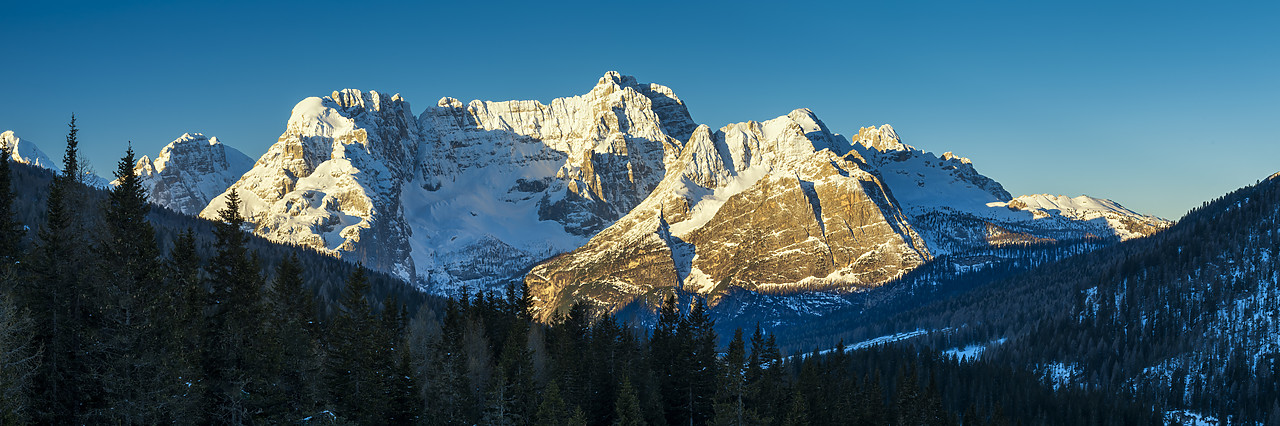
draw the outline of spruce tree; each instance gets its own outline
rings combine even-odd
[[[746,384],[745,363],[746,365],[745,346],[741,328],[737,328],[721,362],[721,378],[717,393],[717,399],[715,407],[715,424],[722,425],[745,425],[749,416],[747,412],[748,408],[745,404]]]
[[[181,386],[171,397],[174,417],[180,419],[206,419],[205,402],[207,381],[204,377],[202,366],[206,350],[203,339],[205,332],[205,305],[208,294],[202,280],[201,258],[197,253],[194,230],[188,229],[178,235],[165,266],[165,290],[162,297],[165,319],[170,370]]]
[[[566,424],[569,420],[570,414],[561,395],[559,386],[557,380],[552,380],[545,389],[536,416],[536,425],[543,426],[557,426]]]
[[[19,251],[20,241],[25,237],[25,233],[14,217],[13,205],[14,199],[14,193],[12,189],[10,159],[12,154],[8,146],[2,146],[0,150],[0,236],[5,234],[6,238],[0,238],[0,273],[14,267],[19,258]],[[9,287],[2,287],[0,291],[10,291]]]
[[[209,314],[206,331],[205,377],[208,382],[206,389],[208,393],[209,415],[221,422],[235,424],[249,423],[256,410],[259,388],[266,386],[262,347],[261,328],[265,318],[260,297],[262,280],[257,259],[247,248],[248,236],[241,230],[244,220],[239,211],[239,196],[233,190],[226,199],[226,205],[219,213],[220,219],[214,230],[216,252],[209,265],[210,292],[207,307]]]
[[[275,413],[272,417],[275,422],[286,422],[305,417],[313,413],[316,407],[317,393],[315,378],[319,372],[318,341],[318,324],[313,294],[304,287],[301,265],[295,252],[277,265],[274,278],[268,292],[269,314],[269,349],[265,351],[272,373],[266,376],[273,379],[274,386],[270,393],[269,407]]]
[[[358,266],[348,279],[345,291],[331,328],[328,349],[326,371],[329,398],[340,417],[362,424],[380,423],[385,421],[387,407],[385,381],[378,370],[379,360],[376,346],[381,342],[377,339],[377,321],[365,296],[369,288],[368,278],[363,266]]]
[[[29,263],[31,278],[20,280],[23,284],[18,292],[22,305],[30,308],[36,327],[36,345],[43,348],[43,360],[33,382],[33,419],[38,423],[66,424],[105,421],[90,416],[101,413],[101,384],[94,372],[101,368],[101,360],[90,343],[96,330],[95,302],[98,298],[89,282],[89,271],[92,264],[85,233],[86,212],[81,209],[83,192],[79,181],[77,128],[73,114],[69,127],[62,174],[55,176],[49,187],[46,218],[38,233],[38,239]]]
[[[134,171],[134,153],[130,147],[120,160],[115,174],[116,185],[109,194],[103,217],[105,232],[97,244],[99,253],[98,276],[103,277],[101,290],[101,336],[96,349],[103,352],[102,383],[107,409],[103,412],[110,422],[131,424],[160,422],[162,413],[170,411],[165,407],[169,387],[178,385],[164,370],[164,338],[161,334],[160,300],[154,296],[161,293],[159,259],[154,229],[146,219],[150,206],[140,179]]]
[[[41,351],[36,345],[34,337],[35,325],[25,309],[20,309],[9,292],[0,290],[0,424],[25,424],[32,423],[32,383],[41,361]],[[0,285],[9,285],[12,278],[8,272],[0,272]]]
[[[614,426],[641,426],[645,424],[644,417],[640,407],[640,403],[638,397],[629,377],[624,376],[617,393],[617,400],[615,406],[615,415]]]

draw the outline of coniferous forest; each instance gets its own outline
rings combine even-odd
[[[504,292],[470,292],[448,300],[424,296],[391,278],[302,249],[268,244],[245,232],[235,196],[212,224],[152,209],[133,169],[134,154],[127,150],[114,174],[119,184],[107,192],[84,186],[79,168],[77,130],[73,119],[60,175],[0,160],[0,313],[0,419],[6,424],[604,424],[864,425],[1161,424],[1161,410],[1153,404],[1085,388],[1052,390],[1032,371],[985,361],[962,361],[910,345],[845,352],[843,342],[833,350],[783,354],[775,336],[761,329],[737,330],[723,347],[706,302],[667,295],[651,330],[623,322],[581,303],[548,323],[533,322],[527,292],[512,285]]]

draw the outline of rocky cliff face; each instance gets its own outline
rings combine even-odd
[[[410,234],[403,220],[399,198],[400,189],[413,175],[412,162],[419,137],[417,124],[406,102],[398,96],[347,89],[323,98],[306,98],[295,106],[285,131],[248,172],[203,210],[201,216],[213,219],[225,205],[227,193],[235,190],[242,201],[242,213],[255,227],[255,232],[273,240],[307,246],[408,278],[414,277],[414,266],[408,258]]]
[[[223,144],[216,138],[209,138],[199,133],[187,133],[165,146],[153,160],[146,156],[137,161],[134,170],[139,176],[153,203],[189,215],[198,215],[214,197],[221,194],[253,166],[253,160],[239,151]]]
[[[1128,238],[1160,229],[1162,223],[1100,199],[1013,198],[997,182],[977,172],[970,160],[947,153],[938,156],[904,144],[892,127],[862,128],[852,142],[830,131],[811,111],[801,109],[774,120],[731,124],[717,130],[695,124],[683,102],[669,89],[610,71],[585,94],[550,101],[463,102],[446,96],[416,116],[399,96],[348,89],[298,103],[280,139],[231,188],[244,200],[243,211],[258,233],[274,240],[303,245],[402,276],[429,291],[446,293],[461,286],[487,288],[523,281],[531,287],[543,316],[586,298],[613,308],[634,300],[651,301],[672,288],[704,294],[714,300],[725,294],[785,294],[849,291],[879,285],[940,255],[1010,243],[1096,237]],[[206,205],[201,214],[212,218],[225,204],[225,192]],[[831,296],[812,299],[831,306]]]
[[[526,277],[544,316],[584,298],[606,306],[619,306],[641,297],[654,301],[659,292],[675,287],[716,297],[734,286],[761,292],[844,289],[882,282],[929,259],[927,248],[900,211],[892,196],[845,139],[833,134],[808,110],[797,110],[771,121],[730,124],[713,133],[706,125],[695,129],[684,151],[659,185],[636,209],[574,251],[538,265]]]
[[[309,246],[420,282],[439,292],[465,285],[485,286],[516,279],[537,260],[572,249],[629,211],[655,187],[694,126],[682,102],[663,86],[637,83],[634,78],[610,72],[588,94],[551,101],[463,102],[445,97],[416,118],[401,97],[346,89],[324,98],[308,98],[297,105],[285,133],[243,178],[228,190],[240,191],[246,217],[268,238]],[[225,194],[208,205],[201,214],[212,218],[225,204]]]

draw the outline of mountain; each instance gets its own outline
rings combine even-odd
[[[865,316],[841,323],[811,323],[806,327],[827,343],[839,338],[856,341],[911,332],[933,334],[920,343],[940,349],[970,348],[988,360],[1034,369],[1057,387],[1087,388],[1154,398],[1166,409],[1190,410],[1215,417],[1273,424],[1280,420],[1280,360],[1280,185],[1280,173],[1197,207],[1165,231],[1051,262],[959,295],[873,317]],[[1090,207],[1091,199],[1040,196],[1026,198],[1028,208],[1051,210],[1071,204],[1104,215],[1119,208],[1105,203]],[[819,339],[792,343],[807,348]]]
[[[144,156],[136,162],[135,171],[139,176],[153,203],[189,215],[196,215],[216,196],[221,194],[253,166],[253,160],[239,151],[223,144],[216,138],[210,138],[198,133],[187,133],[162,148],[154,160]]]
[[[52,170],[61,171],[55,162],[48,157],[34,144],[24,140],[15,135],[14,131],[6,131],[0,134],[0,147],[8,148],[11,152],[11,159],[15,162]]]
[[[1099,238],[1129,239],[1151,234],[1170,225],[1171,221],[1134,212],[1112,201],[1084,196],[1073,198],[1062,196],[1036,195],[1013,197],[997,182],[978,173],[969,159],[946,152],[939,156],[903,143],[891,126],[885,125],[878,128],[861,128],[853,147],[875,167],[901,203],[905,212],[924,237],[933,255],[960,253],[993,245]]]
[[[731,302],[719,312],[729,317],[754,315],[752,311],[773,312],[775,318],[820,314],[852,304],[847,293],[878,286],[943,255],[990,259],[992,247],[1077,241],[1085,239],[1122,240],[1150,234],[1168,226],[1169,221],[1133,212],[1107,199],[1035,196],[1011,197],[999,183],[977,172],[970,160],[948,152],[938,156],[903,143],[891,125],[861,128],[852,143],[829,130],[810,110],[798,110],[772,121],[732,124],[714,132],[704,126],[697,128],[678,161],[654,192],[631,213],[576,250],[536,266],[525,278],[545,316],[582,299],[617,308],[639,298],[654,306],[661,292],[670,289],[706,295],[714,302]],[[805,298],[768,296],[809,292]],[[1005,251],[1016,258],[1031,252]]]
[[[823,291],[842,294],[883,284],[941,255],[960,254],[998,246],[1095,238],[1109,241],[1150,234],[1169,222],[1138,214],[1103,199],[1012,198],[999,183],[977,172],[969,160],[949,153],[937,156],[904,144],[892,127],[863,128],[852,141],[828,129],[811,110],[800,109],[773,120],[732,124],[716,129],[694,123],[684,103],[668,88],[609,71],[585,94],[550,101],[463,102],[446,96],[416,115],[401,96],[348,89],[299,101],[278,141],[237,181],[203,207],[201,216],[214,218],[231,192],[237,193],[256,233],[272,240],[309,247],[417,282],[426,291],[446,293],[462,287],[494,288],[526,282],[545,316],[583,298],[614,307],[638,300],[653,304],[656,295],[672,289],[718,298],[733,288],[757,295]]]
[[[415,118],[408,103],[398,96],[347,89],[323,98],[306,98],[295,107],[284,134],[228,192],[236,191],[244,202],[244,214],[255,226],[255,232],[272,239],[311,247],[419,282],[432,291],[445,291],[465,285],[490,286],[518,280],[522,272],[538,260],[575,248],[638,204],[665,174],[666,162],[673,161],[694,126],[682,102],[665,86],[638,83],[634,78],[610,72],[585,95],[554,99],[548,106],[536,101],[470,102],[444,98]],[[226,192],[207,205],[200,215],[212,218],[225,204]]]
[[[715,295],[733,286],[756,291],[778,291],[790,288],[827,289],[879,283],[927,261],[931,256],[878,177],[868,171],[864,160],[850,149],[849,141],[830,132],[810,110],[798,110],[774,120],[731,124],[713,132],[706,125],[696,128],[678,161],[651,195],[628,215],[592,238],[584,247],[534,267],[526,279],[540,307],[548,312],[563,308],[577,300],[588,299],[604,306],[621,306],[640,296],[650,296],[674,286],[686,291]]]
[[[47,169],[61,174],[62,170],[58,163],[52,160],[32,142],[20,138],[12,131],[6,131],[0,134],[0,146],[8,147],[12,151],[11,158],[14,162],[31,165],[37,167]],[[103,189],[110,187],[109,181],[92,173],[85,172],[82,178],[84,184]]]

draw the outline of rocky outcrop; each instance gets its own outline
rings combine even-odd
[[[809,110],[799,110],[770,121],[732,124],[712,133],[705,125],[695,129],[684,151],[654,192],[629,214],[591,239],[585,246],[535,267],[526,277],[543,317],[585,298],[603,306],[618,307],[641,297],[655,302],[659,293],[674,287],[715,297],[733,287],[763,292],[845,289],[878,284],[924,262],[930,255],[877,176],[865,171],[866,164],[845,139],[832,134]]]
[[[398,96],[347,89],[323,98],[306,98],[295,106],[285,132],[241,179],[226,190],[235,191],[242,200],[242,213],[255,227],[255,232],[270,239],[309,247],[408,278],[414,277],[414,267],[409,258],[409,231],[404,222],[399,200],[401,186],[414,176],[412,162],[419,138],[417,124],[406,102]],[[227,202],[225,193],[215,198],[200,214],[214,219]]]
[[[163,148],[153,161],[145,155],[137,161],[134,168],[153,203],[189,215],[198,215],[213,198],[221,194],[253,166],[253,160],[239,151],[223,144],[216,138],[210,138],[198,133],[186,133]]]
[[[394,273],[439,292],[465,285],[488,286],[515,280],[536,261],[575,248],[638,204],[664,176],[667,162],[674,161],[693,126],[683,103],[668,89],[610,71],[585,95],[554,99],[548,106],[536,101],[470,102],[444,98],[415,118],[403,98],[347,89],[327,97],[302,100],[295,108],[285,133],[243,178],[229,189],[241,192],[245,215],[260,234],[275,240],[308,246]],[[201,214],[211,218],[225,203],[219,196]]]

